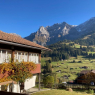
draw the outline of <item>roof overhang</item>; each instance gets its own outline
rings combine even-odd
[[[0,40],[0,43],[6,44],[10,45],[23,47],[28,48],[41,50],[51,51],[53,50],[47,49],[46,49],[38,47],[26,45],[18,43],[6,41],[4,40]]]

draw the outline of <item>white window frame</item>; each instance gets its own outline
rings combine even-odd
[[[28,61],[28,52],[24,52],[24,51],[18,51],[18,50],[15,50],[15,58],[14,58],[16,63],[16,60],[18,60],[18,62],[21,62],[24,61],[24,62],[27,62]],[[22,56],[24,57],[21,59]],[[27,57],[26,54],[27,54]],[[20,55],[19,54],[20,53]],[[22,55],[23,54],[23,55]],[[26,59],[25,58],[26,58]]]
[[[9,62],[8,55],[8,51],[11,51],[10,55],[11,53],[12,56],[12,51],[13,50],[5,49],[1,49],[0,47],[0,57],[1,55],[0,64],[1,64],[5,62],[9,63],[7,62]],[[3,52],[1,51],[5,50],[6,52],[5,53],[5,57],[3,61]],[[4,62],[4,60],[5,60],[5,61]],[[10,57],[11,57],[11,56],[10,56]]]
[[[39,64],[39,53],[29,52],[29,62],[34,62],[35,64]]]

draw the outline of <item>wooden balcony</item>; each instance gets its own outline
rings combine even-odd
[[[32,74],[41,73],[41,64],[36,64],[36,66],[37,66],[35,70],[31,71]]]

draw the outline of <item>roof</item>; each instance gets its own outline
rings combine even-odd
[[[93,73],[95,73],[95,70],[84,70],[80,72],[80,74],[84,74],[92,72]]]
[[[95,70],[91,70],[91,72],[95,73]]]
[[[79,73],[81,74],[85,74],[91,72],[90,70],[84,70]]]
[[[8,33],[7,33],[0,31],[0,40],[1,40],[14,43],[17,44],[15,43],[23,45],[31,46],[31,48],[34,47],[35,49],[35,47],[39,49],[45,50],[49,50],[49,51],[51,50],[47,48],[43,46],[42,46],[30,41],[23,38],[17,35],[12,34]]]

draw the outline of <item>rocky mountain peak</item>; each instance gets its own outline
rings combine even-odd
[[[43,34],[49,35],[48,31],[44,28],[46,27],[41,26],[37,32],[39,34],[45,35]]]
[[[72,27],[73,26],[66,23],[67,22],[63,22],[61,23],[57,23],[51,26],[45,26],[47,27],[41,26],[36,33],[25,38],[29,40],[31,37],[34,37],[31,41],[35,42],[42,45],[46,45],[49,44],[50,40],[52,44],[53,42],[54,44],[54,40],[55,42],[59,41],[59,37],[60,38],[64,39],[64,36],[68,35],[70,31],[70,30]]]
[[[95,17],[93,17],[89,20],[95,20]]]
[[[44,30],[44,27],[42,25],[39,29],[40,31]]]
[[[95,30],[95,28],[92,26],[95,26],[95,17],[92,17],[92,18],[77,26],[76,28],[78,32],[88,32],[94,30]]]
[[[88,32],[93,31],[95,31],[95,17],[92,18],[81,24],[77,26],[78,25],[69,25],[69,24],[65,22],[59,23],[57,23],[51,26],[45,26],[47,27],[42,26],[36,31],[38,32],[33,33],[27,37],[25,38],[31,41],[33,41],[39,44],[44,45],[49,45],[54,43],[65,39],[72,40],[76,39],[80,37]]]

